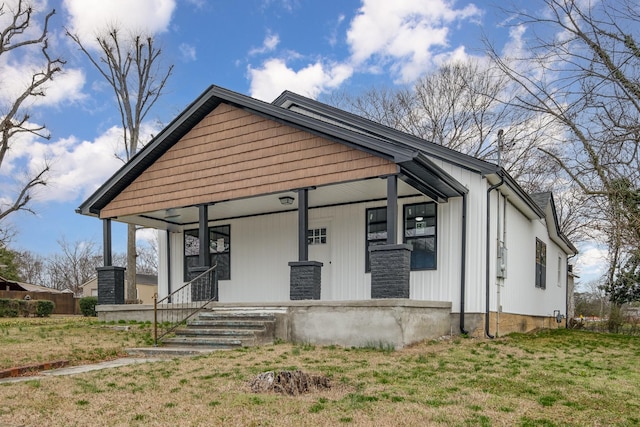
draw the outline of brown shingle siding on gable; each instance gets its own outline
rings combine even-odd
[[[319,137],[222,103],[190,131],[104,208],[101,213],[101,218],[127,215],[174,207],[216,202],[225,200],[280,192],[303,187],[323,185],[389,174],[397,172],[397,166],[392,162],[346,146]]]

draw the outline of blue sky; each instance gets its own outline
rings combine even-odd
[[[101,221],[74,213],[76,207],[123,164],[115,158],[119,136],[119,113],[109,87],[64,34],[65,27],[89,43],[96,32],[116,22],[120,28],[136,31],[144,30],[154,34],[163,51],[163,61],[175,67],[165,92],[150,114],[146,129],[151,134],[170,121],[212,83],[269,102],[285,89],[321,100],[335,91],[359,92],[374,86],[410,85],[416,78],[451,60],[483,56],[481,37],[486,36],[504,53],[520,48],[527,29],[504,26],[509,20],[490,1],[408,0],[213,0],[40,0],[32,2],[38,12],[57,11],[51,22],[51,51],[67,61],[64,71],[48,89],[47,97],[31,106],[31,121],[46,125],[51,135],[50,141],[34,139],[22,141],[12,152],[9,165],[0,172],[0,204],[8,191],[4,174],[49,160],[52,168],[47,187],[37,193],[32,207],[37,215],[22,213],[12,215],[11,221],[18,234],[10,247],[46,255],[58,251],[57,240],[64,238],[68,241],[91,240],[102,245]],[[4,88],[20,84],[21,70],[32,66],[29,56],[0,60],[0,77]],[[591,272],[602,254],[595,248],[583,257],[583,272]],[[114,250],[124,252],[124,227],[114,226]],[[0,90],[0,102],[5,100],[9,90]]]

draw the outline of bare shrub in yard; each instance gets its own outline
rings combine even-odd
[[[262,373],[256,376],[250,383],[251,390],[256,393],[267,392],[273,392],[291,395],[296,395],[319,389],[330,389],[330,383],[327,377],[316,375],[310,375],[298,370],[299,371],[282,371],[278,372],[270,371]]]

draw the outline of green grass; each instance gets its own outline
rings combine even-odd
[[[274,345],[99,371],[68,377],[56,377],[0,385],[0,425],[40,425],[54,418],[59,425],[82,425],[89,411],[94,425],[184,425],[184,414],[189,414],[188,425],[334,426],[341,425],[409,426],[413,425],[470,426],[575,426],[592,425],[625,426],[640,425],[640,338],[560,329],[530,334],[515,334],[495,340],[463,338],[425,342],[402,350],[392,350],[379,342],[365,348],[278,343]],[[29,338],[41,334],[47,337],[60,337],[60,331],[76,334],[72,346],[75,357],[85,360],[112,356],[112,346],[94,342],[94,335],[103,333],[119,341],[137,340],[133,332],[114,331],[97,324],[71,325],[53,322],[49,324],[6,326],[10,337],[20,342],[34,359],[50,357],[39,353],[37,340],[29,344]],[[333,388],[296,396],[251,393],[248,383],[256,374],[270,370],[297,370],[329,377]]]

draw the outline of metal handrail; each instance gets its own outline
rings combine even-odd
[[[217,279],[217,271],[213,275],[213,280],[211,284],[212,292],[209,299],[195,302],[189,301],[186,308],[182,302],[182,306],[171,309],[162,310],[162,318],[165,314],[170,317],[170,320],[161,319],[158,321],[158,305],[181,304],[171,301],[180,295],[184,295],[188,289],[195,282],[212,273],[217,267],[217,262],[216,264],[194,278],[170,294],[158,300],[158,293],[154,294],[154,319],[153,323],[154,339],[154,346],[157,346],[160,339],[173,331],[182,324],[199,312],[204,309],[207,304],[216,299]],[[159,335],[158,331],[158,324],[169,325]],[[192,292],[188,292],[190,297],[192,297]]]

